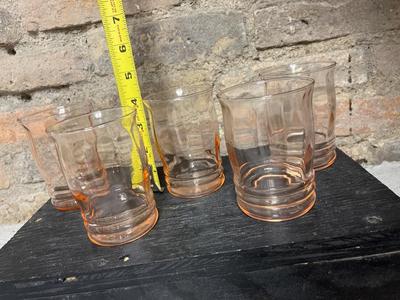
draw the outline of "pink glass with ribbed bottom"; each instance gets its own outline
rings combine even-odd
[[[311,97],[314,83],[312,79],[302,78],[278,78],[270,80],[250,82],[227,88],[218,94],[223,114],[225,139],[230,162],[233,170],[235,187],[238,205],[245,214],[256,219],[274,222],[288,220],[299,217],[309,211],[315,203],[316,196],[313,163],[314,131]]]
[[[30,114],[22,116],[18,121],[26,131],[30,144],[33,157],[41,175],[45,182],[49,196],[51,197],[51,203],[57,210],[66,211],[80,209],[69,189],[60,165],[53,140],[46,134],[46,128],[56,123],[71,117],[90,112],[92,108],[91,103],[86,104],[78,104],[53,107]]]
[[[216,191],[221,187],[225,180],[220,155],[220,147],[219,126],[215,111],[212,95],[212,86],[207,84],[170,88],[148,96],[146,99],[150,106],[153,113],[156,133],[156,142],[162,162],[168,190],[172,195],[182,198],[195,198],[204,196]]]
[[[317,171],[331,166],[334,162],[336,157],[335,130],[336,102],[336,98],[334,76],[334,72],[336,63],[332,61],[315,61],[317,62],[294,63],[276,66],[257,71],[263,80],[264,79],[275,76],[304,76],[312,78],[315,82],[313,96],[313,110],[314,116],[315,138],[314,167]]]
[[[81,209],[81,213],[89,239],[96,244],[106,246],[114,246],[134,241],[150,231],[156,223],[158,218],[158,213],[150,183],[150,168],[147,162],[144,149],[136,123],[136,110],[128,107],[117,107],[97,111],[63,121],[47,129],[48,133],[55,139],[57,150],[69,188],[76,198]]]

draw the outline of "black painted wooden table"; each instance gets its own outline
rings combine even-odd
[[[98,247],[90,243],[86,237],[78,212],[68,213],[57,212],[47,202],[0,252],[0,299],[22,298],[91,299],[306,299],[324,298],[373,299],[400,299],[400,199],[386,187],[343,153],[338,150],[338,160],[332,168],[317,173],[317,192],[318,200],[315,207],[302,218],[282,223],[265,223],[246,217],[236,206],[231,170],[225,159],[226,182],[220,191],[202,199],[187,201],[171,197],[168,193],[156,195],[160,218],[155,228],[144,237],[130,244],[111,248]]]

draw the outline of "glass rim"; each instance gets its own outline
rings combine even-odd
[[[292,74],[296,74],[313,73],[325,70],[330,69],[336,66],[337,64],[335,61],[331,60],[321,60],[321,61],[299,62],[290,63],[286,64],[281,64],[274,66],[263,68],[256,71],[258,75],[263,75],[268,76],[267,72],[271,72],[271,76],[280,76],[278,75],[284,76]],[[305,66],[309,67],[309,69],[301,71],[294,72],[294,73],[289,71],[290,67],[295,65],[298,66]],[[273,71],[283,67],[287,67],[287,71],[274,73]]]
[[[90,105],[88,106],[92,105],[90,102],[86,104],[79,103],[62,105],[60,105],[56,106],[34,112],[29,114],[23,115],[22,116],[17,118],[17,121],[24,126],[25,126],[29,123],[49,118],[54,116],[58,114],[57,113],[53,113],[44,117],[41,116],[41,114],[51,111],[57,110],[61,110],[67,108],[72,108],[69,112],[73,112],[77,110],[83,106]]]
[[[291,76],[280,76],[278,77],[274,77],[268,78],[261,80],[257,80],[240,83],[222,90],[217,94],[217,98],[222,101],[226,100],[229,101],[241,99],[245,100],[260,99],[270,99],[276,96],[295,93],[300,91],[305,90],[313,86],[315,82],[315,80],[309,77]],[[226,97],[226,93],[230,91],[238,88],[244,86],[249,86],[253,84],[265,83],[273,81],[283,81],[281,80],[289,81],[293,81],[294,79],[302,81],[308,83],[295,89],[285,91],[267,95],[260,96],[240,97]]]
[[[178,86],[180,85],[168,87],[159,92],[151,93],[144,97],[142,98],[146,101],[151,102],[161,102],[180,101],[184,101],[186,97],[187,98],[198,94],[201,94],[209,92],[213,90],[213,84],[210,82],[206,82],[198,84],[183,86]],[[181,96],[167,96],[163,98],[158,96],[165,94],[169,95],[167,93],[173,90],[179,89],[179,88],[183,89],[188,88],[198,88],[198,90],[193,91],[186,94],[182,94]]]
[[[52,136],[57,135],[67,135],[74,134],[82,132],[87,132],[92,131],[95,129],[104,127],[109,124],[116,121],[124,118],[131,115],[134,117],[136,116],[137,108],[128,106],[119,106],[115,107],[112,107],[101,109],[76,116],[63,120],[46,128],[46,133]],[[94,115],[102,112],[109,111],[113,110],[118,110],[122,112],[118,117],[114,117],[106,121],[96,125],[88,126],[76,129],[73,129],[65,131],[60,131],[60,127],[71,122],[80,118],[88,117],[90,115]]]

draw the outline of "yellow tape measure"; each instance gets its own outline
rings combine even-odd
[[[122,106],[131,107],[136,107],[137,111],[137,115],[136,120],[139,131],[143,139],[144,146],[148,161],[152,169],[152,177],[155,184],[159,190],[162,190],[159,180],[155,163],[144,107],[136,71],[133,53],[130,41],[128,29],[122,2],[122,0],[98,0],[98,4],[111,60],[119,94],[120,101]],[[142,170],[141,163],[136,154],[137,149],[132,149],[132,161],[134,170]],[[132,185],[142,181],[142,176],[141,172],[134,172],[132,179]],[[128,124],[124,124],[128,131],[131,132]]]

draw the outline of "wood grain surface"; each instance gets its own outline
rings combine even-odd
[[[395,283],[399,281],[400,261],[400,199],[386,187],[339,150],[337,161],[332,168],[317,173],[317,204],[307,215],[295,220],[281,223],[268,223],[257,221],[245,216],[236,205],[231,170],[225,157],[224,162],[226,182],[219,191],[209,196],[194,200],[177,199],[166,193],[156,195],[160,218],[155,228],[143,238],[130,244],[111,248],[98,247],[88,241],[78,212],[66,213],[57,212],[47,202],[0,252],[0,299],[15,298],[94,298],[207,299],[211,298],[240,299],[274,298],[281,299],[308,299],[318,297],[341,297],[348,292],[349,297],[358,291],[368,298],[387,286],[395,295],[400,296],[400,285],[395,289]],[[361,274],[368,274],[364,281]]]

